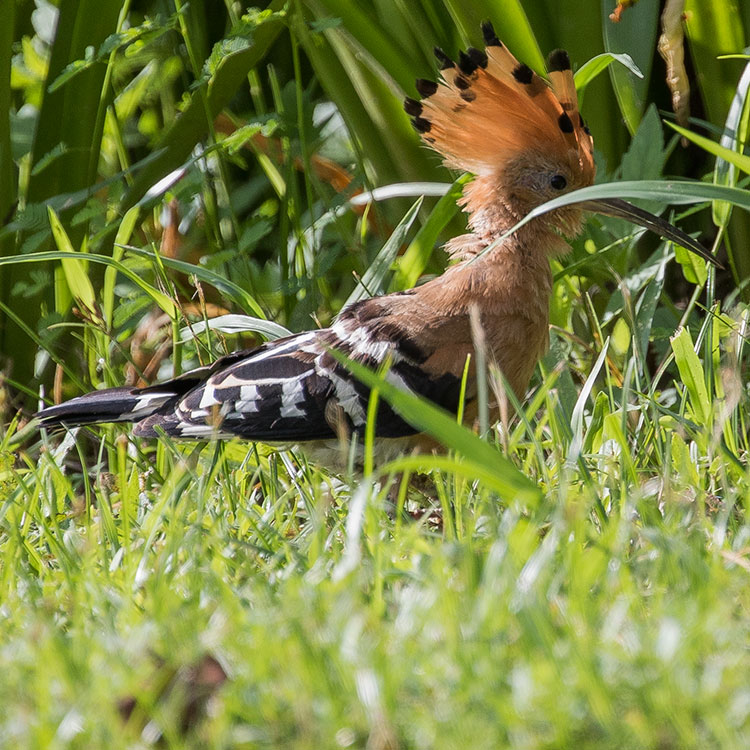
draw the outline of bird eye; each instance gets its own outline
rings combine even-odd
[[[567,180],[563,175],[559,174],[555,174],[550,181],[550,185],[556,190],[563,190],[567,185]]]

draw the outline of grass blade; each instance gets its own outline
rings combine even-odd
[[[464,426],[457,424],[454,416],[423,399],[399,389],[387,381],[387,375],[380,377],[367,368],[334,351],[334,356],[368,387],[377,390],[380,396],[388,402],[400,416],[421,431],[425,432],[461,456],[468,465],[491,477],[495,487],[507,500],[518,499],[537,505],[541,500],[541,493],[538,487],[516,468],[509,459],[489,444],[485,442]]]
[[[454,182],[447,193],[440,199],[428,218],[397,262],[397,269],[391,287],[391,291],[401,290],[413,287],[426,267],[438,236],[441,231],[458,211],[457,201],[461,194],[464,186],[471,180],[471,175],[464,175]]]
[[[219,331],[230,334],[236,334],[250,331],[260,333],[270,340],[281,338],[292,335],[292,332],[279,324],[272,321],[245,315],[233,314],[226,314],[212,318],[207,321],[198,321],[181,330],[180,334],[183,339],[202,332],[207,329]]]
[[[679,370],[682,381],[686,386],[693,415],[697,423],[708,428],[711,423],[712,410],[700,360],[694,349],[692,338],[687,328],[683,328],[669,340],[675,356],[675,361]]]
[[[86,253],[86,261],[114,267],[120,273],[124,275],[146,292],[160,308],[174,319],[177,314],[177,309],[172,299],[145,281],[136,273],[121,263],[108,256],[91,253]],[[4,258],[0,258],[0,266],[29,263],[39,263],[54,260],[67,261],[71,260],[69,252],[49,251]]]
[[[742,153],[746,142],[748,122],[750,115],[750,109],[747,105],[748,93],[750,86],[750,63],[745,68],[737,86],[724,127],[724,132],[720,140],[721,145],[736,153]],[[736,171],[728,161],[721,157],[717,157],[714,169],[714,183],[734,186],[736,182]],[[726,227],[731,215],[731,206],[722,202],[715,202],[713,208],[713,219],[715,224],[720,227]]]
[[[49,207],[48,211],[50,224],[53,237],[58,248],[66,257],[61,259],[61,264],[70,292],[82,309],[86,310],[89,315],[94,315],[97,309],[95,292],[87,273],[83,258],[87,257],[76,252],[62,224],[53,209]]]
[[[750,156],[745,155],[703,136],[697,134],[672,122],[666,122],[670,127],[689,140],[720,159],[736,167],[746,173],[750,174]]]
[[[401,248],[422,204],[423,199],[419,198],[404,216],[369,267],[355,288],[349,296],[343,306],[345,308],[361,300],[382,292],[385,277],[392,265],[398,252]]]

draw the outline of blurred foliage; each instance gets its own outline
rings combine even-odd
[[[305,0],[273,1],[263,10],[199,3],[40,2],[4,3],[0,25],[8,39],[3,57],[7,119],[0,126],[1,249],[3,257],[49,250],[52,240],[47,208],[56,210],[75,251],[110,255],[200,318],[202,303],[274,318],[294,331],[329,321],[403,214],[407,204],[395,199],[352,210],[346,199],[359,190],[400,181],[447,180],[435,156],[422,148],[400,106],[403,95],[414,95],[413,79],[434,76],[433,45],[453,55],[468,44],[481,45],[479,21],[489,18],[517,56],[542,70],[543,53],[559,45],[568,49],[577,68],[600,53],[628,54],[587,84],[583,113],[596,138],[600,180],[658,178],[663,172],[700,178],[711,172],[712,156],[697,148],[675,148],[675,137],[666,140],[652,101],[669,117],[670,96],[656,47],[660,12],[656,0],[640,0],[612,24],[609,3],[493,2]],[[122,354],[150,311],[138,286],[112,271],[104,288],[101,265],[87,266],[95,288],[107,291],[98,304],[116,314],[101,322],[95,350],[70,347],[71,337],[85,337],[82,312],[60,265],[24,262],[0,267],[0,347],[4,369],[20,391],[51,383],[53,362],[94,381],[119,382]],[[712,137],[722,132],[744,62],[716,55],[743,51],[749,18],[732,3],[718,1],[684,9],[688,67],[697,83],[691,94],[692,124]],[[717,279],[721,290],[745,284],[750,268],[741,240],[747,220],[744,210],[720,225],[734,276]],[[585,242],[607,240],[624,225],[598,224],[576,245],[577,278],[584,287],[605,281],[596,263],[583,263]],[[606,257],[617,275],[625,275],[650,253],[645,243],[623,243]],[[245,291],[244,300],[220,295],[204,273],[198,300],[192,267],[230,279]],[[114,239],[124,212],[139,207],[129,244],[156,252],[146,256],[115,247]],[[402,281],[442,270],[442,255],[421,250],[418,265],[396,271]],[[705,210],[685,220],[709,242],[715,231]],[[677,279],[667,278],[665,292],[676,301],[688,291]],[[444,235],[460,230],[460,219],[446,220]],[[172,256],[185,263],[178,274],[166,264]],[[39,357],[29,356],[32,343],[44,344]],[[744,142],[735,138],[731,148],[740,153]]]

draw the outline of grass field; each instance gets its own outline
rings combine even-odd
[[[76,464],[76,447],[46,452],[6,480],[2,516],[3,745],[34,747],[148,746],[162,732],[168,746],[267,747],[644,747],[742,747],[747,739],[750,700],[747,688],[749,602],[745,469],[729,467],[720,452],[696,459],[695,442],[649,418],[646,403],[633,436],[653,434],[661,467],[623,435],[619,411],[600,401],[601,433],[572,466],[552,438],[514,434],[507,453],[543,487],[539,497],[511,503],[479,483],[442,470],[430,474],[439,502],[411,497],[416,513],[395,512],[386,494],[387,482],[340,483],[285,452],[261,459],[241,444],[190,450],[159,444],[155,456],[129,450],[121,439],[80,489],[80,477],[59,467]],[[207,716],[183,739],[178,728],[201,695],[208,695]],[[209,655],[227,675],[202,683],[193,673]],[[547,415],[529,425],[533,433],[555,432],[555,409],[551,403]],[[117,709],[130,696],[138,702],[124,727]]]
[[[4,381],[0,456],[0,747],[17,748],[669,748],[750,747],[750,473],[748,469],[747,260],[747,60],[716,61],[718,53],[742,53],[750,33],[749,11],[714,0],[686,24],[691,70],[702,74],[687,132],[710,139],[684,151],[668,124],[670,100],[655,51],[659,4],[642,0],[613,32],[599,2],[572,3],[585,35],[543,22],[556,3],[477,2],[273,2],[268,13],[239,15],[234,6],[103,3],[62,1],[56,39],[49,34],[51,6],[10,3],[0,7],[9,120],[0,122],[0,272]],[[376,462],[366,436],[364,467],[336,473],[310,463],[295,447],[133,441],[122,426],[43,434],[28,422],[41,394],[64,399],[93,387],[171,376],[238,346],[325,323],[352,297],[404,288],[443,269],[440,243],[463,227],[455,202],[463,176],[445,199],[418,199],[422,188],[363,207],[350,193],[410,181],[451,183],[452,179],[418,143],[398,103],[415,76],[427,75],[434,42],[454,54],[486,16],[530,64],[552,46],[567,45],[579,70],[594,55],[627,50],[632,59],[599,58],[610,67],[577,79],[598,149],[599,182],[629,181],[618,190],[663,205],[672,198],[675,222],[714,248],[727,268],[718,272],[619,221],[592,219],[567,258],[554,262],[551,345],[525,398],[500,425],[470,429],[428,404],[379,387],[379,395],[445,444],[445,454]],[[503,392],[502,376],[488,368],[488,393]],[[675,198],[673,176],[689,179]],[[84,38],[74,20],[92,18]]]

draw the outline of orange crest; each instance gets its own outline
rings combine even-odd
[[[486,45],[486,52],[473,48],[461,53],[457,65],[439,48],[434,51],[441,65],[440,83],[419,79],[416,84],[423,101],[407,99],[404,110],[413,117],[414,126],[427,144],[443,155],[448,166],[482,175],[494,173],[505,164],[530,150],[541,151],[568,165],[580,186],[591,184],[594,178],[593,141],[578,110],[578,102],[568,55],[563,49],[552,52],[548,60],[549,83],[512,55],[497,37],[491,24],[487,22],[482,27]]]

